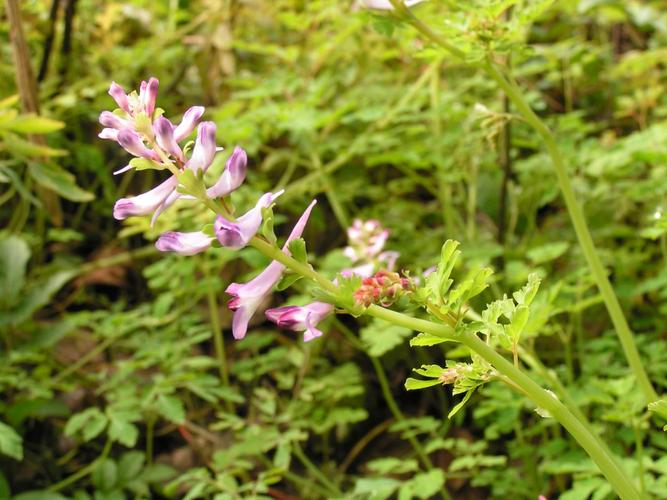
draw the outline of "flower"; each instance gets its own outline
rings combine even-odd
[[[156,248],[163,252],[175,252],[181,255],[190,256],[202,252],[210,247],[213,238],[200,231],[183,233],[170,231],[162,234],[155,243]]]
[[[164,117],[160,116],[153,122],[153,133],[154,131],[156,141],[159,147],[182,162],[184,160],[183,153],[174,136],[174,126],[169,120]]]
[[[149,214],[157,209],[169,196],[176,189],[178,182],[176,176],[172,176],[156,187],[140,195],[128,198],[122,198],[115,203],[113,214],[114,218],[118,220],[123,220],[130,216],[145,215]]]
[[[226,163],[225,169],[216,183],[207,190],[207,196],[210,198],[219,198],[228,195],[239,187],[245,179],[246,174],[247,156],[246,152],[241,147],[236,147]]]
[[[188,109],[184,114],[181,122],[173,131],[174,138],[177,142],[182,140],[189,136],[194,129],[205,110],[204,106],[195,106]]]
[[[130,129],[123,129],[118,132],[117,137],[118,143],[127,151],[131,154],[137,157],[142,157],[144,158],[158,160],[159,156],[153,151],[146,148],[138,134]]]
[[[196,173],[200,170],[206,171],[211,164],[217,151],[215,140],[216,126],[214,122],[207,121],[199,124],[197,131],[197,137],[191,157],[186,164],[186,167],[192,170]]]
[[[270,309],[265,312],[267,318],[280,327],[289,329],[295,331],[304,331],[304,341],[309,341],[322,335],[322,332],[315,326],[326,317],[333,312],[334,308],[331,304],[316,301],[304,306],[287,306]]]
[[[281,279],[285,266],[277,261],[272,261],[263,272],[247,283],[243,284],[232,283],[226,288],[226,293],[232,295],[232,299],[228,302],[228,306],[234,313],[232,325],[234,339],[240,339],[244,337],[247,331],[249,321],[260,305],[271,292],[276,283]],[[282,251],[289,255],[288,245],[292,241],[299,238],[302,234],[316,200],[313,200],[296,223],[283,247]]]
[[[255,207],[242,216],[238,218],[236,222],[231,222],[220,216],[217,217],[214,225],[215,233],[220,244],[226,247],[237,250],[246,246],[250,240],[257,232],[262,221],[262,209],[269,207],[284,191],[282,190],[274,194],[272,193],[265,193],[258,201]]]

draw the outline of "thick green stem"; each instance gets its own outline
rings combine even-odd
[[[427,333],[464,344],[487,361],[501,374],[505,376],[530,399],[538,406],[549,412],[562,426],[566,428],[593,460],[618,494],[624,500],[635,499],[639,500],[640,496],[631,480],[607,451],[606,447],[597,436],[566,407],[551,394],[532,381],[529,377],[475,335],[471,334],[456,334],[451,326],[412,317],[371,304],[366,310],[367,314],[416,331]],[[250,244],[268,257],[281,263],[298,273],[313,280],[328,292],[336,293],[337,286],[315,271],[308,265],[299,262],[262,239],[254,237]]]
[[[563,197],[581,247],[597,286],[602,296],[630,366],[648,403],[659,399],[645,371],[627,321],[597,252],[581,208],[577,200],[562,157],[551,130],[533,111],[524,98],[523,92],[514,81],[505,77],[493,61],[489,58],[480,67],[498,84],[527,123],[533,127],[542,140],[552,161]],[[398,11],[403,14],[416,29],[437,44],[460,59],[464,59],[465,54],[459,49],[449,44],[447,40],[435,32],[420,20],[399,0],[389,0]]]

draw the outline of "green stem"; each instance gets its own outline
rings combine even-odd
[[[461,342],[488,362],[501,374],[505,376],[530,399],[538,406],[549,412],[562,426],[566,428],[593,460],[618,494],[623,500],[636,499],[640,497],[631,480],[607,451],[606,447],[596,435],[557,399],[534,382],[525,374],[475,335],[470,333],[456,334],[451,326],[412,317],[371,304],[366,310],[367,314],[413,330],[439,336],[448,340]],[[255,236],[250,244],[271,259],[276,260],[300,274],[313,280],[329,292],[336,293],[338,287],[305,264],[302,264],[275,247]]]
[[[49,491],[59,491],[74,483],[92,473],[101,462],[107,458],[111,450],[112,441],[108,438],[102,452],[94,461],[63,480],[53,485],[48,488]]]
[[[218,303],[215,291],[210,285],[207,291],[207,303],[209,311],[211,325],[213,332],[215,350],[219,373],[222,382],[225,387],[229,387],[229,379],[224,340],[224,338],[220,322]],[[233,411],[233,407],[231,401],[226,401],[226,406],[229,411]],[[206,272],[210,274],[210,269]]]
[[[534,112],[525,100],[523,92],[513,80],[506,78],[489,57],[480,67],[496,82],[529,125],[533,127],[542,140],[552,161],[563,197],[581,247],[597,286],[602,296],[630,366],[648,403],[659,398],[644,369],[628,323],[597,252],[581,208],[577,200],[562,157],[551,130]],[[465,53],[452,45],[420,20],[399,0],[389,0],[397,11],[403,14],[416,29],[459,59],[464,59]]]
[[[292,442],[292,449],[294,454],[310,473],[319,480],[321,484],[337,497],[341,497],[344,496],[342,492],[322,473],[318,467],[314,465],[312,461],[307,457],[297,442]]]

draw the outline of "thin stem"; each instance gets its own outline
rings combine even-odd
[[[101,462],[107,458],[111,450],[112,441],[108,438],[102,452],[94,461],[89,464],[63,480],[47,488],[50,491],[59,491],[74,483],[92,473]]]
[[[153,462],[154,446],[154,431],[156,420],[155,416],[152,415],[148,417],[146,424],[146,463],[150,466]]]
[[[312,475],[318,479],[323,486],[324,486],[338,497],[342,497],[343,493],[333,484],[305,454],[297,442],[293,442],[292,447],[293,453]]]
[[[602,296],[628,361],[647,402],[658,400],[658,396],[649,379],[644,368],[627,321],[597,252],[581,208],[577,200],[562,157],[551,130],[534,112],[525,100],[523,92],[512,79],[507,79],[488,56],[481,68],[496,82],[529,125],[533,127],[542,140],[552,161],[563,197],[581,247],[597,286]],[[465,53],[452,45],[420,20],[400,0],[390,0],[395,9],[406,17],[417,30],[455,56],[464,61]]]
[[[213,330],[214,343],[219,372],[222,383],[225,387],[229,387],[229,378],[223,332],[221,328],[218,303],[215,291],[210,285],[207,290],[207,302],[212,330]],[[231,402],[227,400],[226,404],[228,411],[233,411],[233,407]],[[207,268],[207,274],[210,274],[210,270]]]

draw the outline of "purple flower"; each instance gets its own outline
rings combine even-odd
[[[122,87],[116,83],[112,82],[108,91],[108,92],[122,110],[123,109],[125,112],[130,113],[130,107],[127,95]]]
[[[175,252],[181,255],[190,256],[204,251],[209,248],[213,239],[201,231],[184,233],[171,231],[162,234],[157,240],[155,245],[157,249],[163,252]]]
[[[146,215],[156,210],[169,196],[176,189],[178,182],[176,176],[172,176],[151,190],[137,196],[126,198],[122,198],[115,203],[113,215],[115,219],[122,220],[131,216]]]
[[[155,108],[159,84],[158,79],[151,77],[148,82],[142,81],[140,88],[139,100],[145,113],[150,117],[153,115]]]
[[[153,151],[146,148],[138,134],[129,129],[123,129],[118,132],[118,142],[123,148],[134,156],[157,160],[159,159],[158,155]]]
[[[357,5],[365,8],[379,10],[394,10],[394,7],[389,0],[357,0]],[[403,4],[408,7],[421,3],[426,0],[403,0]]]
[[[155,121],[153,124],[153,129],[158,146],[171,155],[182,161],[184,160],[182,151],[174,137],[174,126],[169,120],[164,117],[160,116]]]
[[[334,311],[333,305],[322,302],[313,302],[304,306],[286,306],[267,310],[265,313],[268,319],[275,323],[280,327],[296,331],[304,331],[304,341],[309,341],[322,335],[322,332],[316,328],[317,324]]]
[[[231,222],[220,216],[217,217],[214,226],[215,232],[218,240],[223,246],[237,250],[246,246],[250,240],[257,232],[262,221],[262,209],[270,206],[284,191],[274,193],[266,193],[259,199],[255,207],[242,216],[238,218],[236,222]]]
[[[111,140],[118,141],[118,130],[111,128],[104,128],[98,135],[99,138],[103,139],[107,139]]]
[[[216,126],[213,122],[207,121],[199,124],[197,132],[197,137],[191,158],[190,158],[185,167],[192,169],[195,173],[201,170],[206,171],[212,162],[217,150],[215,142]]]
[[[234,297],[229,301],[228,306],[234,313],[232,328],[234,338],[239,339],[243,338],[247,331],[249,320],[263,301],[271,292],[274,286],[280,279],[285,268],[279,261],[272,261],[265,270],[248,283],[243,284],[231,283],[225,291]],[[289,255],[288,245],[293,240],[299,238],[302,234],[316,200],[313,200],[296,223],[281,251]]]
[[[228,195],[239,187],[243,182],[246,176],[247,154],[242,148],[236,147],[234,151],[226,163],[225,169],[216,183],[206,191],[209,198],[219,198]]]
[[[175,141],[180,141],[186,138],[194,129],[205,110],[204,106],[195,106],[188,109],[184,114],[181,123],[175,128],[173,133]]]
[[[106,127],[118,130],[127,129],[125,128],[132,129],[132,124],[129,120],[124,119],[109,111],[103,111],[99,117],[99,123]]]

